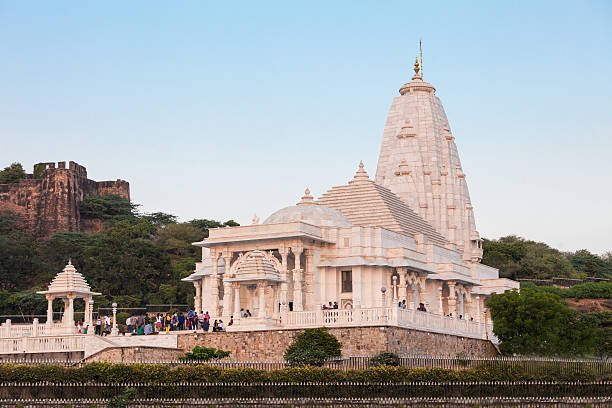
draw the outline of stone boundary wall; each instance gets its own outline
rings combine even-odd
[[[176,361],[185,354],[182,350],[161,348],[162,347],[115,347],[105,349],[85,359],[86,363],[93,362],[102,362],[125,363],[163,361]]]
[[[30,362],[35,363],[46,362],[44,363],[53,362],[62,363],[80,361],[83,357],[85,352],[79,351],[72,352],[57,352],[35,353],[26,353],[4,354],[0,355],[0,364],[3,363],[17,362],[21,363]]]
[[[420,331],[395,327],[353,327],[349,328],[330,328],[329,332],[338,338],[342,345],[342,356],[367,355],[372,355],[382,352],[389,351],[397,354],[424,355],[442,357],[455,357],[459,355],[470,357],[490,357],[498,355],[497,350],[490,341]],[[305,330],[301,329],[283,330],[252,331],[248,332],[194,333],[178,335],[178,348],[184,351],[190,351],[194,346],[210,347],[230,351],[232,360],[245,361],[278,361],[283,360],[285,351],[297,335]]]

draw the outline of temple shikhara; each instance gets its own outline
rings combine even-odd
[[[345,185],[333,187],[316,200],[307,189],[296,205],[278,210],[261,223],[255,216],[252,225],[212,229],[208,238],[194,244],[202,247],[202,260],[186,281],[192,281],[196,289],[195,306],[197,312],[208,311],[212,317],[229,321],[232,316],[236,329],[253,329],[374,324],[386,324],[481,338],[487,327],[485,298],[492,293],[518,288],[518,283],[498,276],[498,270],[482,264],[482,242],[475,225],[474,211],[452,131],[434,86],[425,82],[417,59],[411,81],[402,86],[392,102],[384,129],[376,175],[370,178],[361,162],[351,180]]]

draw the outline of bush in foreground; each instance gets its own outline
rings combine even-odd
[[[398,355],[394,353],[390,352],[383,352],[373,356],[370,362],[373,367],[382,366],[400,366],[400,359]]]
[[[199,361],[203,362],[211,360],[219,359],[227,357],[230,355],[230,352],[213,348],[202,347],[200,346],[195,346],[191,352],[187,352],[184,357],[180,358],[183,360],[192,361]]]
[[[304,332],[297,336],[293,343],[288,347],[285,353],[285,360],[289,362],[292,366],[321,366],[329,359],[341,356],[341,345],[337,338],[331,334],[326,328],[315,328],[313,329],[306,329]]]
[[[206,364],[189,365],[145,364],[132,364],[90,363],[81,367],[66,367],[55,365],[32,365],[0,364],[0,383],[16,382],[83,383],[146,383],[171,385],[186,382],[219,383],[290,383],[311,382],[342,383],[352,382],[369,383],[434,382],[447,383],[461,381],[546,381],[561,382],[608,381],[612,380],[612,366],[606,362],[592,363],[559,364],[553,361],[547,362],[526,362],[520,363],[510,362],[483,363],[473,368],[458,370],[452,370],[437,368],[415,368],[382,366],[361,370],[340,370],[324,367],[295,367],[268,371],[245,368],[224,369]]]

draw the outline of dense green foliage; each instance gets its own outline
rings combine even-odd
[[[388,352],[382,352],[372,357],[371,361],[371,365],[375,367],[380,366],[400,366],[400,359],[398,355],[394,353]]]
[[[581,381],[612,380],[612,371],[609,364],[599,363],[605,367],[597,371],[589,364],[568,364],[562,369],[554,362],[539,365],[534,370],[533,363],[497,362],[493,365],[483,363],[473,368],[454,370],[435,368],[414,368],[383,366],[360,370],[340,370],[323,367],[296,367],[268,371],[245,368],[235,369],[224,369],[206,364],[189,364],[173,366],[161,364],[134,364],[90,363],[80,367],[67,367],[52,365],[24,365],[0,364],[0,382],[24,382],[47,381],[53,383],[88,382],[116,383],[121,382],[171,384],[186,382],[231,383],[255,383],[278,382],[289,383],[308,382],[344,382],[391,383],[425,381],[445,382],[468,381]]]
[[[336,337],[331,334],[326,328],[315,328],[313,329],[307,329],[296,337],[293,343],[289,346],[285,352],[285,358],[291,365],[298,366],[303,366],[307,365],[314,366],[322,366],[328,359],[341,356],[341,344]]]
[[[526,288],[535,289],[555,294],[563,298],[586,299],[612,299],[612,281],[603,281],[601,282],[588,282],[576,285],[570,288],[563,288],[552,286],[538,286],[529,282],[521,282],[521,288]]]
[[[515,291],[492,295],[488,302],[494,324],[494,332],[500,340],[500,350],[506,354],[535,355],[555,355],[559,356],[580,355],[609,354],[606,344],[611,340],[605,336],[610,335],[593,319],[586,314],[577,312],[569,308],[560,296],[549,291],[531,287],[521,289],[520,293]]]
[[[104,296],[96,299],[97,306],[108,307],[114,300],[122,307],[136,307],[148,304],[187,304],[192,297],[193,286],[179,279],[190,275],[201,256],[201,249],[191,244],[208,235],[208,228],[227,225],[237,225],[233,220],[223,223],[207,220],[194,220],[184,223],[178,223],[173,215],[158,213],[146,215],[137,214],[136,207],[127,200],[114,196],[86,198],[81,209],[85,217],[104,220],[106,226],[100,233],[90,234],[66,232],[57,233],[46,240],[38,240],[28,231],[22,229],[17,215],[11,212],[0,212],[0,314],[45,314],[46,302],[43,296],[36,295],[34,291],[44,289],[70,258],[95,291],[102,292]]]
[[[16,183],[22,179],[27,178],[27,174],[23,167],[20,163],[12,163],[11,165],[4,168],[0,173],[0,184],[5,184]]]
[[[500,276],[515,279],[519,278],[544,279],[555,277],[582,278],[589,277],[612,278],[612,254],[608,253],[602,256],[595,255],[586,250],[580,250],[573,253],[563,253],[551,247],[544,243],[527,240],[514,236],[509,236],[494,240],[483,240],[483,263],[500,269]]]
[[[137,394],[136,389],[130,387],[126,387],[128,388],[123,389],[120,394],[115,396],[111,398],[107,404],[107,408],[125,408],[129,407],[130,403],[136,398]]]
[[[197,346],[195,346],[191,352],[187,352],[183,358],[183,360],[200,361],[202,362],[212,360],[224,358],[229,356],[231,352],[212,348]]]
[[[84,198],[80,205],[80,212],[81,216],[89,218],[96,218],[104,220],[113,220],[128,219],[132,217],[138,206],[119,196],[110,195],[108,196],[89,196]]]

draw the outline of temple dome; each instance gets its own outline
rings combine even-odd
[[[353,225],[340,211],[324,206],[317,204],[313,199],[308,189],[306,189],[304,197],[297,205],[286,207],[275,212],[264,221],[264,224],[271,224],[297,222],[303,222],[322,227],[349,227]]]

